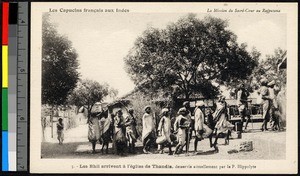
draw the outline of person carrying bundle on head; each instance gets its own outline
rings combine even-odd
[[[95,149],[97,141],[99,141],[101,136],[100,132],[102,131],[100,129],[99,116],[101,113],[102,112],[101,103],[97,102],[92,107],[90,116],[88,120],[88,139],[92,144],[92,153],[94,153],[96,152]]]

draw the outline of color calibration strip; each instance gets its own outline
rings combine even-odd
[[[2,5],[2,171],[16,171],[17,165],[17,61],[18,45],[17,40],[18,28],[17,24],[18,20],[18,3],[13,3],[3,2]]]
[[[7,2],[3,2],[2,5],[2,171],[9,171],[8,150],[8,42],[9,12],[9,3]]]

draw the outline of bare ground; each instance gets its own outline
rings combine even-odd
[[[75,128],[65,131],[65,140],[63,145],[59,145],[55,133],[52,139],[51,136],[51,132],[50,128],[47,128],[45,133],[46,139],[41,145],[41,154],[42,158],[68,159],[75,158],[73,159],[82,158],[90,159],[95,158],[122,158],[124,157],[132,159],[136,158],[145,159],[174,159],[174,157],[187,157],[191,159],[242,159],[259,160],[261,159],[266,160],[285,159],[286,149],[286,132],[276,132],[272,131],[262,132],[259,130],[260,122],[252,125],[252,129],[250,124],[250,130],[242,134],[242,139],[231,139],[229,145],[224,145],[224,139],[219,139],[218,143],[219,151],[217,154],[214,149],[209,147],[209,140],[206,139],[198,143],[198,153],[193,152],[194,147],[193,144],[194,139],[192,139],[190,149],[188,153],[181,154],[177,156],[167,154],[168,149],[165,149],[165,154],[157,154],[154,148],[152,152],[155,154],[142,154],[142,145],[140,141],[137,142],[137,154],[127,154],[124,156],[120,156],[114,155],[110,143],[108,154],[101,154],[101,144],[96,144],[96,152],[94,155],[91,151],[92,147],[87,138],[87,124],[82,124]],[[243,141],[253,141],[254,151],[246,152],[241,152],[230,154],[227,152],[232,149],[238,149],[239,145]],[[174,151],[174,146],[172,150]]]

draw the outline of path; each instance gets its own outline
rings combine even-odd
[[[286,132],[275,132],[271,131],[263,132],[257,130],[260,124],[259,123],[254,125],[254,129],[242,134],[242,139],[231,139],[229,145],[224,145],[224,139],[219,139],[219,153],[215,153],[213,149],[209,147],[209,140],[207,139],[198,143],[198,153],[194,154],[192,151],[194,148],[192,139],[190,146],[190,151],[187,156],[185,153],[178,156],[169,156],[167,153],[167,148],[165,154],[143,154],[141,141],[137,142],[137,154],[127,154],[126,158],[161,159],[174,159],[174,157],[186,157],[198,159],[285,159],[285,154]],[[75,128],[65,131],[65,140],[63,145],[59,145],[55,135],[53,139],[47,139],[47,142],[42,142],[42,157],[45,158],[106,158],[118,158],[120,157],[112,154],[111,143],[110,145],[109,154],[102,154],[100,151],[101,144],[96,144],[96,154],[91,154],[91,144],[87,138],[88,129],[87,124],[82,124]],[[228,154],[227,151],[231,149],[237,148],[239,143],[243,141],[249,141],[247,140],[253,141],[254,150],[250,152],[241,152],[232,154]],[[49,136],[49,128],[48,133]]]

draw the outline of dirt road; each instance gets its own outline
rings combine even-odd
[[[186,157],[198,159],[285,159],[286,147],[285,145],[286,141],[286,132],[276,132],[270,131],[264,132],[258,131],[260,123],[256,123],[248,132],[242,134],[242,139],[231,139],[229,145],[224,145],[224,139],[219,139],[218,143],[219,151],[217,154],[214,149],[209,147],[209,140],[207,139],[199,142],[198,147],[198,152],[194,153],[193,138],[190,144],[190,149],[188,154],[181,154],[177,156],[167,154],[168,150],[166,149],[164,154],[155,154],[156,150],[152,150],[154,154],[142,154],[142,145],[140,141],[137,142],[137,154],[129,154],[121,157],[132,158],[146,158],[153,159],[157,158],[170,159],[174,159],[174,157]],[[101,154],[101,145],[97,143],[96,150],[96,154],[91,154],[91,149],[92,147],[87,138],[87,124],[82,124],[75,128],[65,131],[65,140],[63,145],[58,144],[55,133],[53,138],[51,138],[51,132],[50,128],[46,128],[46,142],[42,142],[42,149],[41,153],[43,158],[96,158],[120,158],[120,156],[114,155],[110,144],[108,154]],[[249,152],[241,152],[230,154],[227,152],[232,149],[237,149],[242,141],[253,141],[254,150]]]

